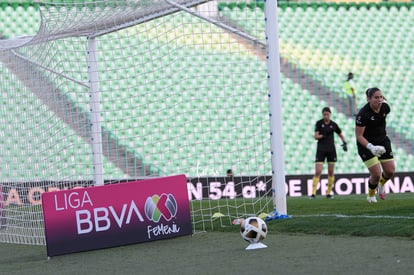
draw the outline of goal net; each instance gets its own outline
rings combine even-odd
[[[101,184],[112,184],[144,178],[183,174],[187,176],[194,232],[211,230],[219,226],[230,226],[234,219],[273,211],[271,187],[272,173],[270,142],[269,103],[266,60],[264,6],[256,1],[155,0],[127,1],[61,1],[2,6],[2,17],[21,33],[15,36],[7,35],[0,43],[1,107],[0,122],[1,161],[0,190],[1,242],[32,244],[45,244],[40,195],[44,192]],[[37,33],[29,33],[28,25],[9,19],[22,12],[29,23],[38,23]]]

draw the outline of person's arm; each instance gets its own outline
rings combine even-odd
[[[353,81],[352,78],[349,82],[351,91],[352,91],[352,96],[355,98],[356,97],[355,86]]]
[[[374,145],[367,140],[363,135],[365,130],[365,126],[356,126],[355,129],[355,133],[357,141],[363,146],[370,150],[372,154],[378,157],[385,153],[386,149],[382,146],[378,146]]]
[[[340,137],[342,141],[342,145],[341,145],[344,151],[346,152],[348,151],[347,144],[345,137],[342,132],[339,134],[339,138]]]
[[[323,135],[318,132],[320,131],[315,131],[314,136],[315,140],[318,140],[323,139]]]
[[[339,136],[343,143],[347,143],[345,137],[342,132],[339,134]]]
[[[369,143],[365,138],[363,135],[365,130],[365,126],[356,126],[355,129],[355,133],[357,141],[363,146],[366,147]]]

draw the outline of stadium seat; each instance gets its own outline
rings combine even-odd
[[[162,67],[155,62],[148,62],[167,55],[171,57],[171,49],[161,48],[158,54],[153,52],[154,56],[143,56],[146,65],[138,64],[122,59],[112,64],[105,63],[111,71],[102,73],[100,77],[102,81],[103,99],[105,126],[116,134],[120,140],[133,140],[127,144],[141,153],[152,151],[160,158],[148,159],[148,163],[166,163],[167,172],[172,167],[185,165],[172,153],[162,154],[163,149],[170,144],[166,141],[155,144],[149,135],[156,130],[148,123],[159,123],[162,118],[172,116],[174,108],[180,108],[182,115],[175,116],[174,128],[169,130],[175,133],[182,133],[183,139],[198,140],[203,129],[209,129],[209,125],[201,123],[198,128],[190,132],[181,128],[190,115],[202,119],[202,115],[193,110],[214,110],[214,115],[221,119],[228,129],[238,124],[226,122],[228,114],[225,110],[231,108],[233,103],[246,108],[257,108],[255,98],[247,100],[244,96],[246,88],[261,90],[268,88],[259,81],[254,81],[263,77],[260,73],[251,73],[249,82],[233,77],[237,69],[224,66],[224,62],[233,60],[233,56],[225,51],[218,55],[206,55],[195,49],[174,49],[173,54],[178,59],[189,59],[185,66],[176,69],[174,59],[162,61],[177,71],[171,79],[159,79],[156,74],[148,75],[143,79],[135,76],[136,81],[128,82],[123,74],[131,74],[132,70],[126,72],[130,66],[140,67],[142,73]],[[411,42],[413,20],[408,18],[414,18],[413,8],[395,9],[364,7],[346,9],[342,6],[329,6],[316,9],[300,6],[279,8],[280,40],[295,47],[282,50],[281,54],[306,72],[308,76],[323,81],[332,91],[340,93],[342,99],[343,70],[350,66],[359,70],[358,79],[358,87],[365,87],[373,83],[386,87],[387,98],[394,103],[395,113],[407,113],[408,109],[403,108],[398,92],[411,90],[409,84],[413,74],[409,62],[402,68],[398,67],[405,61],[412,59],[411,52],[395,46]],[[282,105],[285,121],[284,127],[290,130],[284,132],[287,173],[310,173],[313,169],[313,151],[305,149],[297,144],[312,143],[312,121],[320,117],[320,108],[328,104],[282,75]],[[265,33],[259,27],[264,28],[264,22],[255,22],[250,19],[256,17],[255,13],[263,13],[261,9],[253,10],[245,7],[225,8],[222,13],[238,22],[251,34]],[[39,17],[36,10],[5,11],[9,16],[3,17],[4,11],[0,11],[4,24],[21,32],[29,32],[30,24],[25,24],[12,18]],[[142,37],[137,37],[135,49],[131,47],[131,54],[136,55],[144,52],[149,55],[148,49],[158,47],[152,41],[141,41],[157,34],[149,31],[147,38],[142,32]],[[339,161],[338,171],[366,171],[359,162],[351,161]],[[240,70],[262,71],[264,64],[253,55],[246,59],[246,66]],[[353,122],[334,110],[335,117],[351,139]],[[382,52],[379,47],[360,46],[375,40],[378,35],[386,38],[388,33],[392,33],[393,39],[379,41],[388,49]],[[86,108],[88,101],[87,92],[81,95],[75,92],[76,87],[67,87],[72,98],[76,96],[80,107]],[[215,97],[218,101],[204,102],[195,102],[191,100],[194,92]],[[198,75],[203,72],[205,62],[216,64],[217,70],[211,70],[209,76],[199,80]],[[140,124],[134,124],[140,115],[122,111],[134,109],[151,114],[150,118],[141,118]],[[109,40],[99,40],[99,47],[116,52],[116,45]],[[87,155],[83,140],[74,140],[75,151],[81,155]],[[260,146],[260,140],[246,140],[242,137],[240,141],[247,148],[255,148]],[[221,140],[229,140],[228,132],[219,134],[207,132],[210,138]],[[240,89],[226,92],[224,88],[229,81],[240,84]],[[238,96],[241,100],[225,104],[227,93]],[[397,33],[390,31],[391,26],[395,28],[410,28],[399,37]],[[405,129],[396,125],[400,132],[412,137],[413,130],[409,128]],[[185,13],[180,13],[181,19],[184,23],[195,19]],[[66,72],[74,72],[74,67],[67,62],[62,62],[70,65],[62,69]],[[192,86],[201,84],[208,88],[194,91]],[[349,16],[359,19],[345,22],[339,19]],[[209,146],[204,149],[212,152],[224,149]],[[124,125],[114,123],[115,118],[124,119]],[[355,148],[351,148],[345,159],[356,153]],[[144,29],[153,29],[153,22],[141,27]],[[59,125],[67,136],[70,128]],[[178,102],[178,94],[186,98],[186,102]],[[410,95],[405,101],[409,107],[408,102],[414,102],[414,98]],[[163,110],[158,113],[150,111],[161,106]],[[400,151],[406,160],[413,156]],[[246,158],[257,151],[244,152]],[[65,51],[58,42],[55,46],[61,51]],[[261,107],[265,117],[268,106]],[[296,161],[300,156],[305,159],[301,164]],[[253,121],[247,121],[246,125],[258,125]],[[109,82],[110,79],[119,79],[117,84]],[[142,83],[152,83],[151,87],[145,87]],[[160,129],[164,130],[169,127],[160,124]],[[73,163],[69,159],[67,165],[73,168]],[[196,39],[204,39],[204,35],[198,35]],[[203,149],[193,147],[187,151]],[[406,52],[406,55],[400,55],[397,51]],[[90,160],[82,157],[85,164]],[[161,137],[169,132],[160,132]],[[230,152],[233,148],[223,147]],[[353,35],[347,35],[351,28]],[[84,150],[78,148],[79,142]],[[188,163],[196,159],[187,159]],[[87,173],[87,168],[81,172]],[[64,153],[62,158],[68,157]]]

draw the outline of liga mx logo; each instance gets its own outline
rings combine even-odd
[[[177,212],[177,203],[175,197],[171,194],[163,194],[161,195],[154,195],[147,198],[145,205],[145,211],[146,217],[150,220],[157,223],[163,216],[166,221],[170,221],[174,217],[176,216]]]

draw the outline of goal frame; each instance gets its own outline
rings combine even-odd
[[[0,41],[0,49],[11,49],[10,53],[23,62],[32,66],[39,66],[44,70],[82,86],[89,92],[89,114],[88,123],[89,143],[92,148],[92,160],[93,174],[87,174],[93,177],[92,186],[101,186],[105,184],[104,157],[104,136],[102,112],[100,79],[98,67],[99,63],[98,56],[97,39],[101,36],[125,29],[131,26],[169,14],[181,11],[197,17],[257,45],[266,50],[267,82],[268,88],[269,128],[269,138],[261,138],[260,141],[269,142],[270,152],[270,160],[266,155],[267,170],[271,161],[271,192],[272,200],[267,199],[267,205],[273,204],[274,212],[270,215],[270,219],[276,219],[287,216],[283,138],[280,67],[280,61],[278,41],[277,1],[265,1],[265,44],[260,40],[230,26],[192,11],[190,8],[196,5],[209,2],[205,0],[184,1],[180,4],[170,0],[164,0],[172,7],[158,11],[151,15],[143,14],[142,18],[125,23],[115,21],[108,27],[90,31],[91,26],[87,24],[76,34],[76,28],[65,31],[58,30],[43,40],[38,36],[17,38],[13,41]],[[87,71],[87,82],[83,82],[70,76],[38,63],[35,58],[32,60],[20,54],[18,50],[12,50],[23,46],[31,46],[47,42],[76,36],[87,40],[82,48],[87,50],[87,70],[82,62],[83,70]],[[260,126],[267,124],[267,119],[262,117]],[[266,131],[268,127],[264,126],[260,129]],[[260,88],[263,95],[267,90]],[[262,104],[266,104],[266,100],[261,100]],[[265,70],[265,65],[259,68]]]

